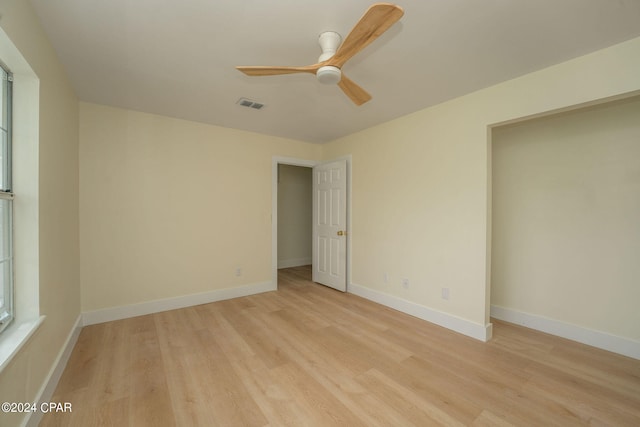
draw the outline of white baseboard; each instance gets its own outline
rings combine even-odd
[[[486,342],[492,337],[492,324],[482,325],[470,321],[456,316],[432,309],[422,305],[388,294],[352,283],[348,288],[349,292],[375,302],[421,319],[444,327],[473,338]]]
[[[575,341],[636,359],[640,359],[640,342],[606,333],[563,322],[549,318],[499,306],[491,305],[491,316],[497,319],[516,324]]]
[[[82,327],[82,315],[80,314],[77,319],[70,332],[43,384],[36,397],[37,407],[40,408],[40,405],[45,402],[50,402],[54,392],[62,375],[80,334]],[[30,427],[36,427],[40,422],[43,415],[43,411],[36,411],[28,414],[23,421],[23,426]]]
[[[200,293],[157,300],[125,306],[120,306],[81,313],[84,326],[155,313],[198,305],[245,296],[271,291],[277,290],[277,285],[270,282],[264,282],[255,284],[246,285],[233,288],[227,288]]]
[[[309,257],[307,258],[303,258],[283,260],[278,260],[278,264],[277,268],[279,269],[310,265],[312,264],[312,259],[313,258]]]

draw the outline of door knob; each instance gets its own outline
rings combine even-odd
[[[341,230],[342,231],[339,231],[338,230],[337,235],[340,236],[346,235],[346,232],[345,232]]]

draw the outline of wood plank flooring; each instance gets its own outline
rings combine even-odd
[[[85,327],[51,401],[73,403],[73,413],[46,414],[40,426],[432,426],[572,426],[587,425],[640,426],[640,361],[498,321],[494,322],[494,340],[483,343],[349,294],[344,294],[311,282],[309,267],[280,270],[278,291]]]

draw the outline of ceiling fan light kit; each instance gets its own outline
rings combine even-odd
[[[316,73],[316,76],[319,82],[325,84],[336,84],[341,81],[342,74],[340,69],[334,66],[324,66],[320,67]]]
[[[342,68],[346,62],[385,32],[403,16],[404,12],[402,8],[390,3],[376,3],[369,8],[347,36],[342,43],[342,38],[338,33],[331,31],[324,32],[319,35],[319,42],[322,52],[316,64],[301,67],[281,66],[239,66],[235,68],[249,76],[261,76],[300,73],[309,73],[316,74],[317,79],[324,84],[337,84],[348,97],[357,105],[361,105],[371,100],[371,95],[344,75]]]

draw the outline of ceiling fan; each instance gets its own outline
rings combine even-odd
[[[369,8],[340,45],[342,39],[338,33],[329,31],[320,34],[319,41],[322,51],[317,63],[310,65],[297,67],[283,66],[239,66],[235,68],[249,76],[262,76],[301,73],[308,73],[315,74],[321,83],[332,84],[337,84],[350,99],[357,105],[362,105],[371,99],[371,95],[347,77],[341,70],[343,66],[348,60],[367,46],[387,30],[403,16],[404,12],[402,8],[396,5],[388,3],[376,3]]]

